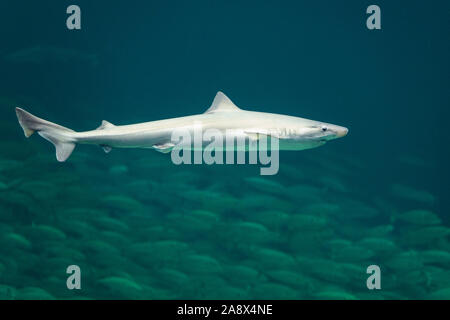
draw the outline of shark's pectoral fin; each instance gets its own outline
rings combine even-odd
[[[175,145],[172,143],[165,143],[163,144],[157,144],[153,145],[153,149],[159,152],[163,153],[167,153],[171,152],[173,148]]]
[[[112,149],[112,147],[108,145],[100,145],[104,151],[105,153],[109,153]]]

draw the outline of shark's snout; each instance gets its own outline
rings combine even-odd
[[[336,137],[337,136],[338,138],[346,136],[348,132],[348,128],[344,127],[339,127],[339,129],[335,131],[337,131]]]

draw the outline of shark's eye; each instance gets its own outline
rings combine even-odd
[[[321,126],[323,127],[321,128],[323,132],[327,131],[329,129],[325,126]]]

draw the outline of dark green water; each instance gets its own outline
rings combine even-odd
[[[381,8],[382,30],[369,31],[366,27],[368,1],[317,1],[313,3],[269,1],[1,1],[0,12],[0,299],[91,298],[161,299],[180,298],[205,299],[353,299],[395,299],[450,298],[450,279],[448,133],[450,68],[449,57],[450,6],[448,1],[376,1]],[[115,149],[107,155],[96,146],[78,146],[67,162],[57,163],[52,145],[35,135],[26,140],[14,114],[14,107],[21,106],[36,115],[79,131],[97,128],[103,118],[119,125],[201,113],[208,108],[217,90],[222,90],[238,105],[246,109],[286,114],[347,126],[350,135],[313,150],[280,153],[280,169],[278,175],[259,177],[259,166],[173,165],[169,156],[150,150]],[[66,29],[66,7],[78,3],[82,13],[82,30]],[[66,267],[77,264],[81,269],[81,290],[66,289]],[[381,268],[381,290],[368,290],[366,267],[375,264]]]

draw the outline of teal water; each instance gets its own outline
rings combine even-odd
[[[0,10],[0,299],[359,299],[450,299],[450,280],[448,132],[450,68],[449,57],[450,4],[446,1],[377,1],[382,13],[382,30],[370,31],[365,27],[367,1],[319,1],[314,3],[254,1],[141,1],[118,1],[114,3],[83,1],[1,1]],[[79,131],[97,128],[103,118],[115,124],[128,124],[200,113],[208,108],[217,90],[222,90],[238,105],[246,109],[286,114],[348,126],[349,135],[316,149],[297,152],[280,152],[280,172],[274,176],[259,176],[259,166],[245,165],[173,165],[169,156],[149,150],[114,149],[108,155],[96,146],[78,146],[67,162],[57,163],[52,145],[35,135],[26,140],[14,114],[17,105],[39,116]],[[82,30],[70,31],[65,27],[66,7],[78,3],[82,12]],[[77,264],[81,269],[81,290],[66,289],[66,267]],[[367,290],[367,266],[378,265],[381,270],[381,290]]]

